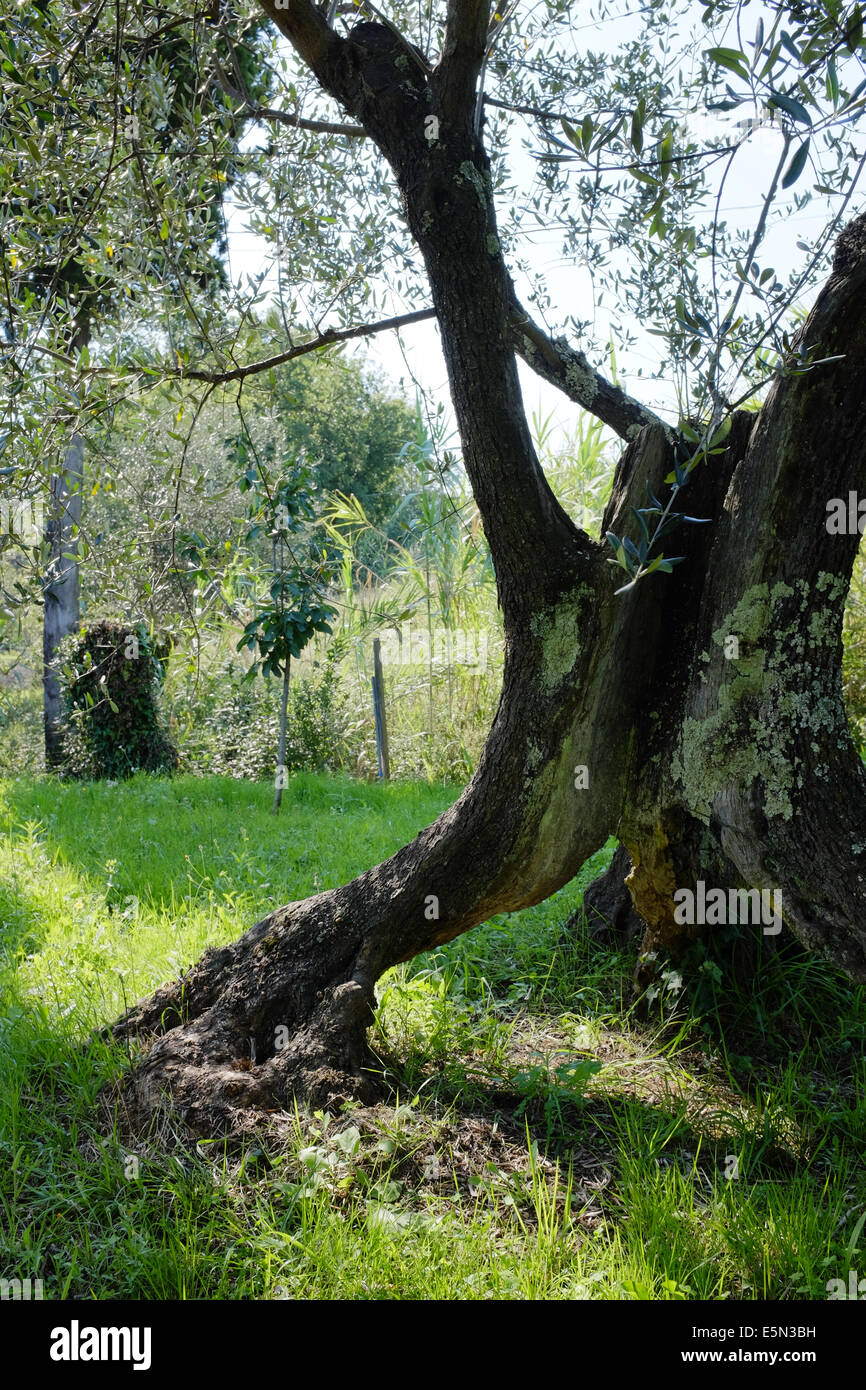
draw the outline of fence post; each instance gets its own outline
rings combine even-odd
[[[373,642],[374,662],[374,674],[372,681],[378,764],[380,780],[390,780],[390,766],[384,692],[384,682],[380,651],[380,640],[376,637]]]

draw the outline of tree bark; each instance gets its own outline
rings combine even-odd
[[[829,499],[866,491],[866,398],[861,387],[866,361],[866,215],[859,216],[840,236],[830,277],[798,339],[841,359],[777,381],[758,417],[738,417],[726,457],[731,470],[716,523],[706,538],[702,583],[692,619],[673,622],[657,654],[652,712],[637,731],[642,785],[631,788],[620,837],[636,865],[630,885],[636,908],[650,925],[653,940],[679,949],[689,936],[671,920],[669,884],[692,888],[699,877],[725,888],[743,885],[781,892],[785,925],[806,945],[860,980],[866,979],[866,773],[849,736],[841,683],[842,617],[860,534],[832,535],[826,525]],[[687,583],[699,588],[694,568]]]
[[[81,436],[74,434],[65,453],[62,473],[52,475],[45,535],[48,551],[43,587],[44,611],[43,634],[43,698],[46,766],[56,767],[62,756],[62,697],[56,662],[56,650],[63,638],[77,629],[80,613],[79,600],[80,596],[77,531],[81,521],[84,446]]]
[[[584,923],[593,937],[611,937],[617,946],[624,947],[636,939],[642,939],[648,927],[636,912],[627,885],[632,866],[627,851],[619,844],[607,870],[587,888],[583,896],[582,907],[571,917],[566,925],[568,931],[582,929]]]
[[[710,524],[683,527],[676,548],[686,559],[671,576],[657,574],[619,596],[607,549],[578,530],[553,496],[534,452],[520,397],[510,325],[514,295],[499,249],[487,159],[474,130],[471,74],[479,58],[480,7],[452,3],[443,60],[433,73],[382,25],[361,24],[343,41],[306,0],[272,13],[322,83],[381,146],[396,173],[406,217],[425,258],[468,472],[494,559],[505,633],[504,689],[477,771],[457,803],[395,856],[343,887],[276,909],[232,946],[208,952],[189,974],[135,1007],[114,1029],[115,1036],[158,1035],[129,1080],[131,1101],[150,1111],[168,1092],[192,1128],[203,1134],[243,1127],[301,1094],[318,1104],[376,1093],[381,1068],[366,1042],[377,978],[389,967],[452,939],[493,915],[535,904],[561,887],[615,833],[633,865],[627,881],[635,911],[647,926],[645,949],[679,953],[702,927],[677,922],[674,892],[698,886],[781,890],[789,930],[859,979],[866,979],[866,784],[846,729],[840,677],[841,617],[859,537],[829,537],[825,502],[866,483],[866,402],[860,389],[866,362],[866,216],[841,237],[832,275],[802,335],[843,360],[778,382],[760,415],[737,415],[724,455],[696,470],[688,484],[688,510]],[[650,422],[631,440],[618,465],[603,528],[628,533],[632,508],[663,492],[673,459],[669,431]],[[440,118],[439,137],[428,141],[424,120],[431,112]]]

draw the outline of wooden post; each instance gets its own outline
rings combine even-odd
[[[45,538],[49,547],[43,581],[44,611],[43,638],[43,694],[46,765],[50,768],[58,763],[61,752],[62,696],[56,661],[56,649],[62,639],[77,628],[79,621],[79,579],[77,534],[81,519],[84,446],[82,437],[74,433],[65,453],[62,473],[52,476]]]
[[[380,641],[377,637],[373,642],[374,660],[374,675],[372,681],[378,764],[380,780],[390,780],[390,766],[384,692],[384,682],[380,651]]]

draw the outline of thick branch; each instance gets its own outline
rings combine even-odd
[[[584,353],[570,346],[564,338],[552,339],[514,298],[510,321],[515,349],[527,364],[540,376],[611,428],[624,440],[631,441],[647,424],[660,425],[669,435],[670,431],[655,414],[605,378],[591,366]]]
[[[511,319],[514,347],[532,369],[614,430],[620,437],[631,441],[647,424],[662,424],[656,415],[592,369],[583,353],[569,346],[563,339],[551,339],[514,299]],[[489,16],[487,0],[450,0],[443,54],[435,72],[441,118],[450,123],[471,123],[476,82],[484,56]],[[328,92],[350,107],[357,104],[356,75],[348,58],[353,44],[338,38],[309,0],[290,0],[287,10],[277,10],[273,0],[260,1]],[[371,131],[381,147],[384,143],[378,131]],[[386,155],[394,162],[394,150],[385,148]],[[355,132],[350,126],[340,133]]]
[[[290,0],[287,6],[278,8],[276,0],[259,0],[261,7],[279,28],[290,40],[301,57],[318,75],[324,66],[336,60],[345,43],[331,28],[324,14],[308,0]]]
[[[440,96],[441,116],[447,122],[457,124],[472,116],[475,105],[475,88],[484,58],[490,13],[489,0],[449,0],[443,53],[436,70]]]
[[[246,117],[258,121],[269,121],[295,128],[308,130],[315,133],[344,135],[359,138],[366,138],[366,132],[362,126],[337,123],[301,117],[293,113],[256,105],[252,100],[248,91],[231,83],[218,59],[214,58],[214,67],[217,78],[222,89],[239,106],[236,115],[240,118]]]
[[[338,48],[311,46],[290,19],[307,8],[306,0],[290,0],[288,9],[273,16],[325,89],[362,123],[394,170],[408,226],[425,260],[468,474],[490,544],[505,621],[532,610],[570,586],[586,561],[588,543],[554,497],[535,454],[522,402],[509,321],[512,290],[498,239],[489,161],[473,126],[473,95],[487,30],[487,10],[476,1],[451,7],[448,51],[430,81],[421,66],[408,62],[403,40],[389,26],[362,22]],[[440,115],[438,134],[429,127],[429,115]],[[443,98],[454,119],[446,118]]]
[[[848,734],[840,674],[844,602],[860,540],[856,517],[839,530],[827,518],[835,498],[846,506],[866,489],[866,397],[861,387],[866,367],[866,215],[860,215],[839,237],[832,272],[799,336],[826,361],[802,375],[790,375],[776,381],[743,449],[726,495],[710,561],[710,581],[696,642],[695,674],[688,701],[679,766],[681,792],[688,811],[714,828],[723,850],[747,883],[781,890],[785,921],[804,944],[824,953],[858,979],[866,979],[866,836],[866,775]]]

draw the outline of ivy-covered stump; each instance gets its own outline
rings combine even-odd
[[[178,756],[161,723],[158,700],[171,641],[154,642],[144,624],[128,626],[104,620],[65,642],[61,655],[61,672],[65,687],[67,727],[64,739],[63,770],[68,774],[100,779],[124,778],[138,771],[169,772],[177,766]]]

